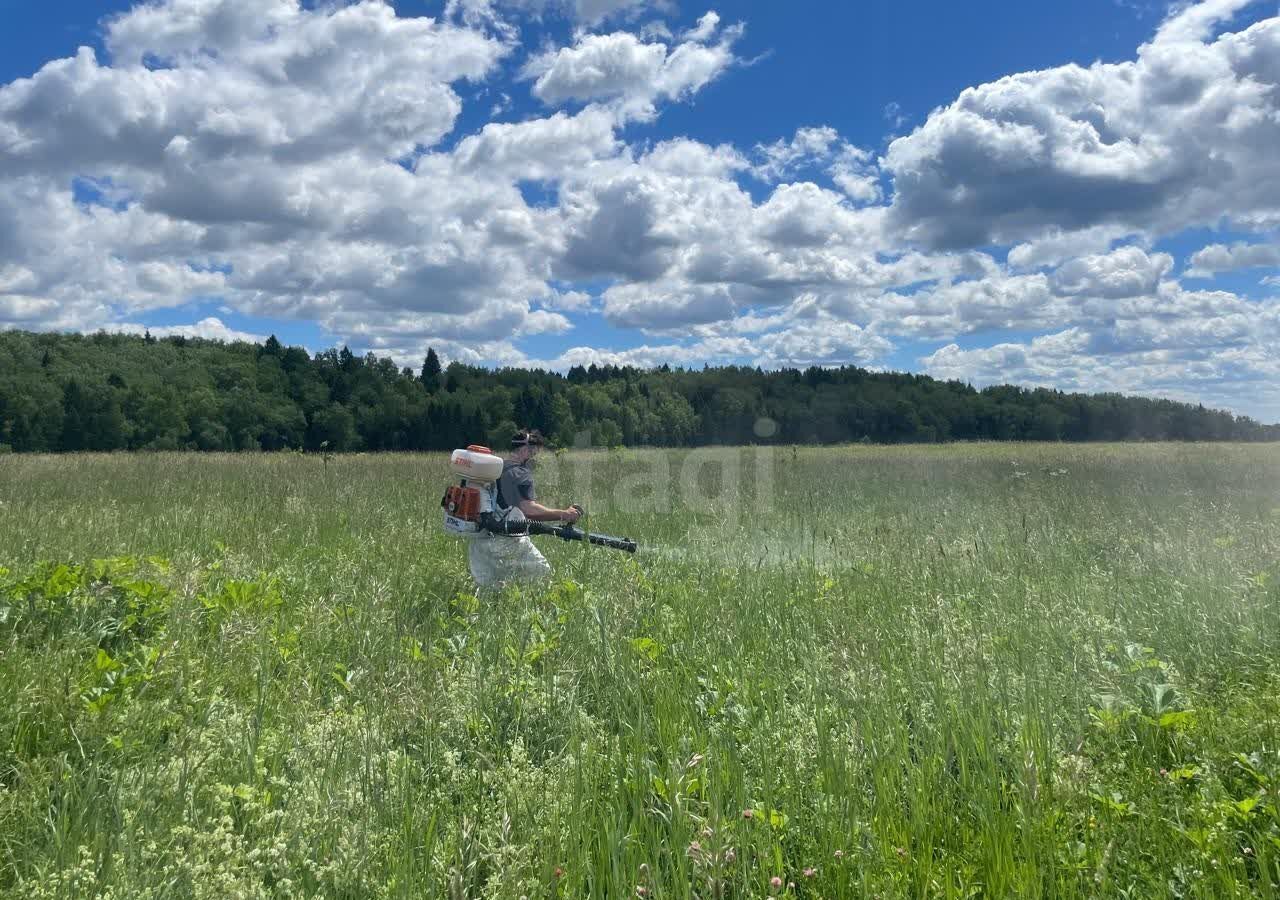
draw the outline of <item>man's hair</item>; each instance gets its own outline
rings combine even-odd
[[[536,429],[521,429],[514,434],[511,441],[511,446],[515,448],[527,446],[545,446],[546,440],[540,431]]]

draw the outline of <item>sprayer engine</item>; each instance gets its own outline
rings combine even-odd
[[[448,487],[441,503],[444,513],[444,526],[447,531],[464,535],[475,535],[483,530],[482,521],[496,510],[497,479],[502,475],[503,461],[486,447],[471,444],[465,449],[455,450],[450,459],[450,472],[459,478],[459,483]]]

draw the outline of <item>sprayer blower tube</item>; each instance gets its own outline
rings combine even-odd
[[[638,543],[629,539],[582,531],[571,525],[555,525],[527,520],[509,521],[486,513],[481,520],[481,526],[484,530],[501,535],[548,535],[567,540],[587,541],[592,544],[633,553],[637,551]]]

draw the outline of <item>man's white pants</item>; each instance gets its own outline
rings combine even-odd
[[[529,582],[549,578],[552,573],[550,565],[534,545],[528,536],[511,536],[482,533],[469,540],[469,563],[472,576],[478,586],[483,588],[498,587],[511,582]],[[507,516],[507,521],[520,521],[525,518],[519,509],[512,508]]]

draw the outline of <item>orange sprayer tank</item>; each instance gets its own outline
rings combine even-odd
[[[450,472],[461,481],[447,488],[441,503],[444,513],[444,527],[448,531],[470,537],[481,533],[480,521],[484,514],[494,512],[496,507],[496,483],[502,473],[503,461],[486,447],[471,444],[465,449],[454,450],[450,459]]]

